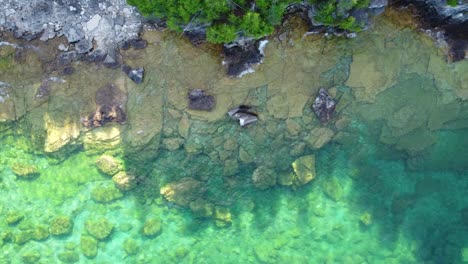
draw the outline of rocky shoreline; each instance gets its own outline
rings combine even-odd
[[[0,31],[5,32],[11,32],[14,37],[28,41],[38,39],[45,42],[58,37],[65,37],[66,43],[59,43],[57,47],[59,54],[51,69],[66,72],[66,67],[71,61],[80,60],[102,63],[105,67],[116,68],[123,64],[119,49],[126,49],[130,47],[137,49],[146,47],[146,41],[138,38],[144,24],[154,24],[156,21],[148,21],[133,7],[128,5],[125,0],[88,1],[54,0],[56,1],[36,0],[32,1],[20,0],[10,1],[0,0]],[[390,1],[384,0],[372,0],[367,8],[356,10],[351,10],[349,14],[356,18],[366,29],[370,27],[372,16],[380,14],[389,3],[392,7],[405,8],[410,7],[415,15],[419,16],[422,28],[430,31],[435,38],[448,47],[449,61],[457,61],[466,58],[466,53],[468,46],[468,27],[467,22],[468,4],[461,4],[455,7],[448,6],[444,1],[430,0],[413,1],[399,0]],[[238,41],[224,45],[222,52],[223,60],[227,75],[233,77],[241,77],[247,73],[253,72],[253,66],[263,62],[264,55],[262,50],[266,42],[241,37]],[[355,33],[326,26],[314,21],[314,7],[304,3],[291,5],[286,11],[285,19],[294,16],[300,16],[308,25],[310,34],[320,34],[353,37]],[[207,31],[197,27],[183,33],[195,45],[199,45],[205,41]]]

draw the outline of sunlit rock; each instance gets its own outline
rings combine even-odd
[[[84,133],[83,142],[85,150],[90,151],[97,152],[101,152],[107,150],[116,148],[122,141],[121,136],[121,127],[117,125],[110,125],[101,127],[90,130]]]
[[[11,165],[11,169],[16,176],[21,179],[31,179],[36,177],[40,175],[40,173],[36,166],[32,164],[20,162],[16,162]]]
[[[59,236],[63,235],[67,235],[71,233],[73,229],[73,222],[71,218],[67,216],[58,216],[51,221],[50,226],[50,233],[53,235]]]
[[[88,219],[85,223],[85,228],[89,235],[90,235],[96,239],[100,240],[104,240],[108,238],[112,232],[114,227],[112,223],[105,218],[101,217],[102,218],[92,219]]]
[[[297,185],[303,185],[309,182],[315,178],[316,177],[315,164],[315,156],[313,155],[306,155],[308,156],[303,156],[295,160],[292,164],[292,166],[295,176],[294,184]]]
[[[112,176],[124,169],[123,168],[122,161],[116,158],[109,155],[102,155],[97,159],[95,165],[96,163],[97,168],[103,173],[107,175]]]
[[[332,138],[334,134],[333,130],[330,129],[325,127],[316,127],[309,132],[309,135],[305,137],[305,139],[309,145],[311,147],[315,149],[319,149],[329,142]]]
[[[195,179],[189,177],[185,177],[177,181],[169,183],[160,189],[160,192],[166,200],[170,201],[182,206],[188,206],[190,202],[202,196],[205,191],[205,189],[202,182]]]
[[[128,174],[124,171],[120,171],[112,177],[112,179],[115,184],[117,188],[123,191],[127,191],[133,189],[136,185],[135,176],[133,176]]]
[[[145,221],[141,230],[142,235],[151,238],[155,237],[161,234],[162,230],[161,224],[161,220],[157,218],[150,218]]]
[[[215,225],[218,227],[227,227],[231,226],[232,222],[232,217],[231,213],[229,209],[225,207],[221,207],[217,206],[218,207],[215,207],[214,217],[215,221]]]
[[[44,146],[44,152],[55,152],[57,151],[69,143],[75,140],[79,137],[80,133],[80,127],[79,123],[69,119],[65,120],[51,120],[48,115],[45,116],[46,130],[46,136]]]

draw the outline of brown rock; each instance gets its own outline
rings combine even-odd
[[[175,203],[182,206],[188,206],[190,202],[191,202],[202,196],[205,191],[205,189],[202,182],[189,177],[185,177],[179,180],[168,184],[160,189],[160,193],[164,196],[164,198],[171,202]]]

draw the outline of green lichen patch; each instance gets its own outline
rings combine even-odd
[[[84,256],[89,257],[87,258],[92,258],[96,257],[98,250],[98,244],[97,240],[90,236],[81,236],[80,243],[81,250]]]
[[[110,183],[103,183],[105,184],[100,184],[97,186],[95,186],[91,192],[91,196],[94,201],[100,203],[108,203],[114,201],[123,197],[123,194],[114,184]]]
[[[127,255],[135,255],[138,253],[140,245],[139,244],[136,240],[132,239],[126,239],[123,244],[122,246],[124,250]]]
[[[51,234],[56,236],[67,235],[71,233],[73,228],[73,223],[69,216],[58,216],[51,221],[50,225],[50,229],[49,229]]]
[[[107,239],[112,232],[113,228],[113,224],[106,219],[104,218],[100,218],[96,219],[90,219],[85,222],[85,227],[88,233],[93,237],[99,240],[103,240]]]
[[[144,224],[141,231],[142,234],[147,237],[152,238],[157,236],[162,232],[161,221],[159,218],[149,218],[151,219],[147,219]]]
[[[31,251],[28,251],[22,254],[21,257],[23,261],[23,263],[28,264],[34,264],[38,263],[38,262],[41,258],[41,254],[39,251],[35,250]]]

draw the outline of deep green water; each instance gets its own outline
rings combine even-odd
[[[52,93],[45,103],[37,104],[28,94],[35,94],[43,76],[40,70],[26,64],[35,58],[11,61],[14,65],[4,64],[0,80],[10,83],[17,92],[10,93],[18,119],[0,122],[0,263],[369,263],[468,263],[468,63],[447,64],[443,54],[429,38],[384,17],[377,21],[374,29],[353,39],[297,37],[291,32],[292,43],[285,44],[272,39],[267,47],[265,63],[241,80],[226,78],[219,66],[219,59],[206,50],[194,48],[177,36],[164,33],[146,32],[150,45],[145,51],[130,51],[123,56],[132,66],[144,65],[147,71],[145,83],[139,87],[127,81],[121,72],[75,63],[76,72],[62,84],[52,84]],[[44,151],[44,142],[50,142],[54,131],[68,131],[68,125],[94,107],[92,97],[97,87],[110,80],[122,85],[128,93],[127,110],[130,118],[125,125],[105,125],[121,127],[122,143],[113,147],[89,143],[89,133],[81,128],[81,136],[56,152]],[[161,187],[188,176],[201,182],[205,192],[197,196],[220,210],[230,211],[230,221],[221,221],[215,217],[200,218],[186,206],[168,201],[160,194]],[[137,176],[138,185],[128,192],[117,191],[110,177],[97,170],[96,161],[103,153],[122,159],[127,173]],[[279,178],[292,173],[291,164],[300,157],[314,154],[316,159],[316,177],[304,186],[281,186]],[[319,87],[330,89],[340,101],[335,118],[323,126],[313,115],[310,105]],[[199,113],[185,109],[185,94],[190,85],[203,87],[216,96],[218,104],[214,113]],[[243,129],[225,115],[226,108],[243,103],[253,104],[261,119],[256,125]],[[252,182],[252,174],[257,167],[265,167],[272,171],[276,184],[264,190],[257,188]],[[309,142],[309,132],[318,127],[331,129],[335,136],[319,150]],[[57,216],[71,219],[71,229],[60,236],[54,233]],[[142,229],[149,219],[161,223],[161,230],[153,236],[144,235]],[[28,179],[15,175],[14,167],[34,166],[38,174]],[[107,238],[95,239],[87,227],[94,226],[102,233],[106,222],[113,226]],[[111,202],[100,202],[94,194],[107,188],[117,195]],[[83,247],[89,243],[97,251],[96,257],[85,257]],[[189,123],[188,135],[183,135],[181,119]],[[137,137],[147,131],[155,131],[148,140]],[[9,100],[5,100],[1,109],[4,118]],[[239,158],[243,150],[251,159]],[[171,148],[174,139],[181,145]]]

